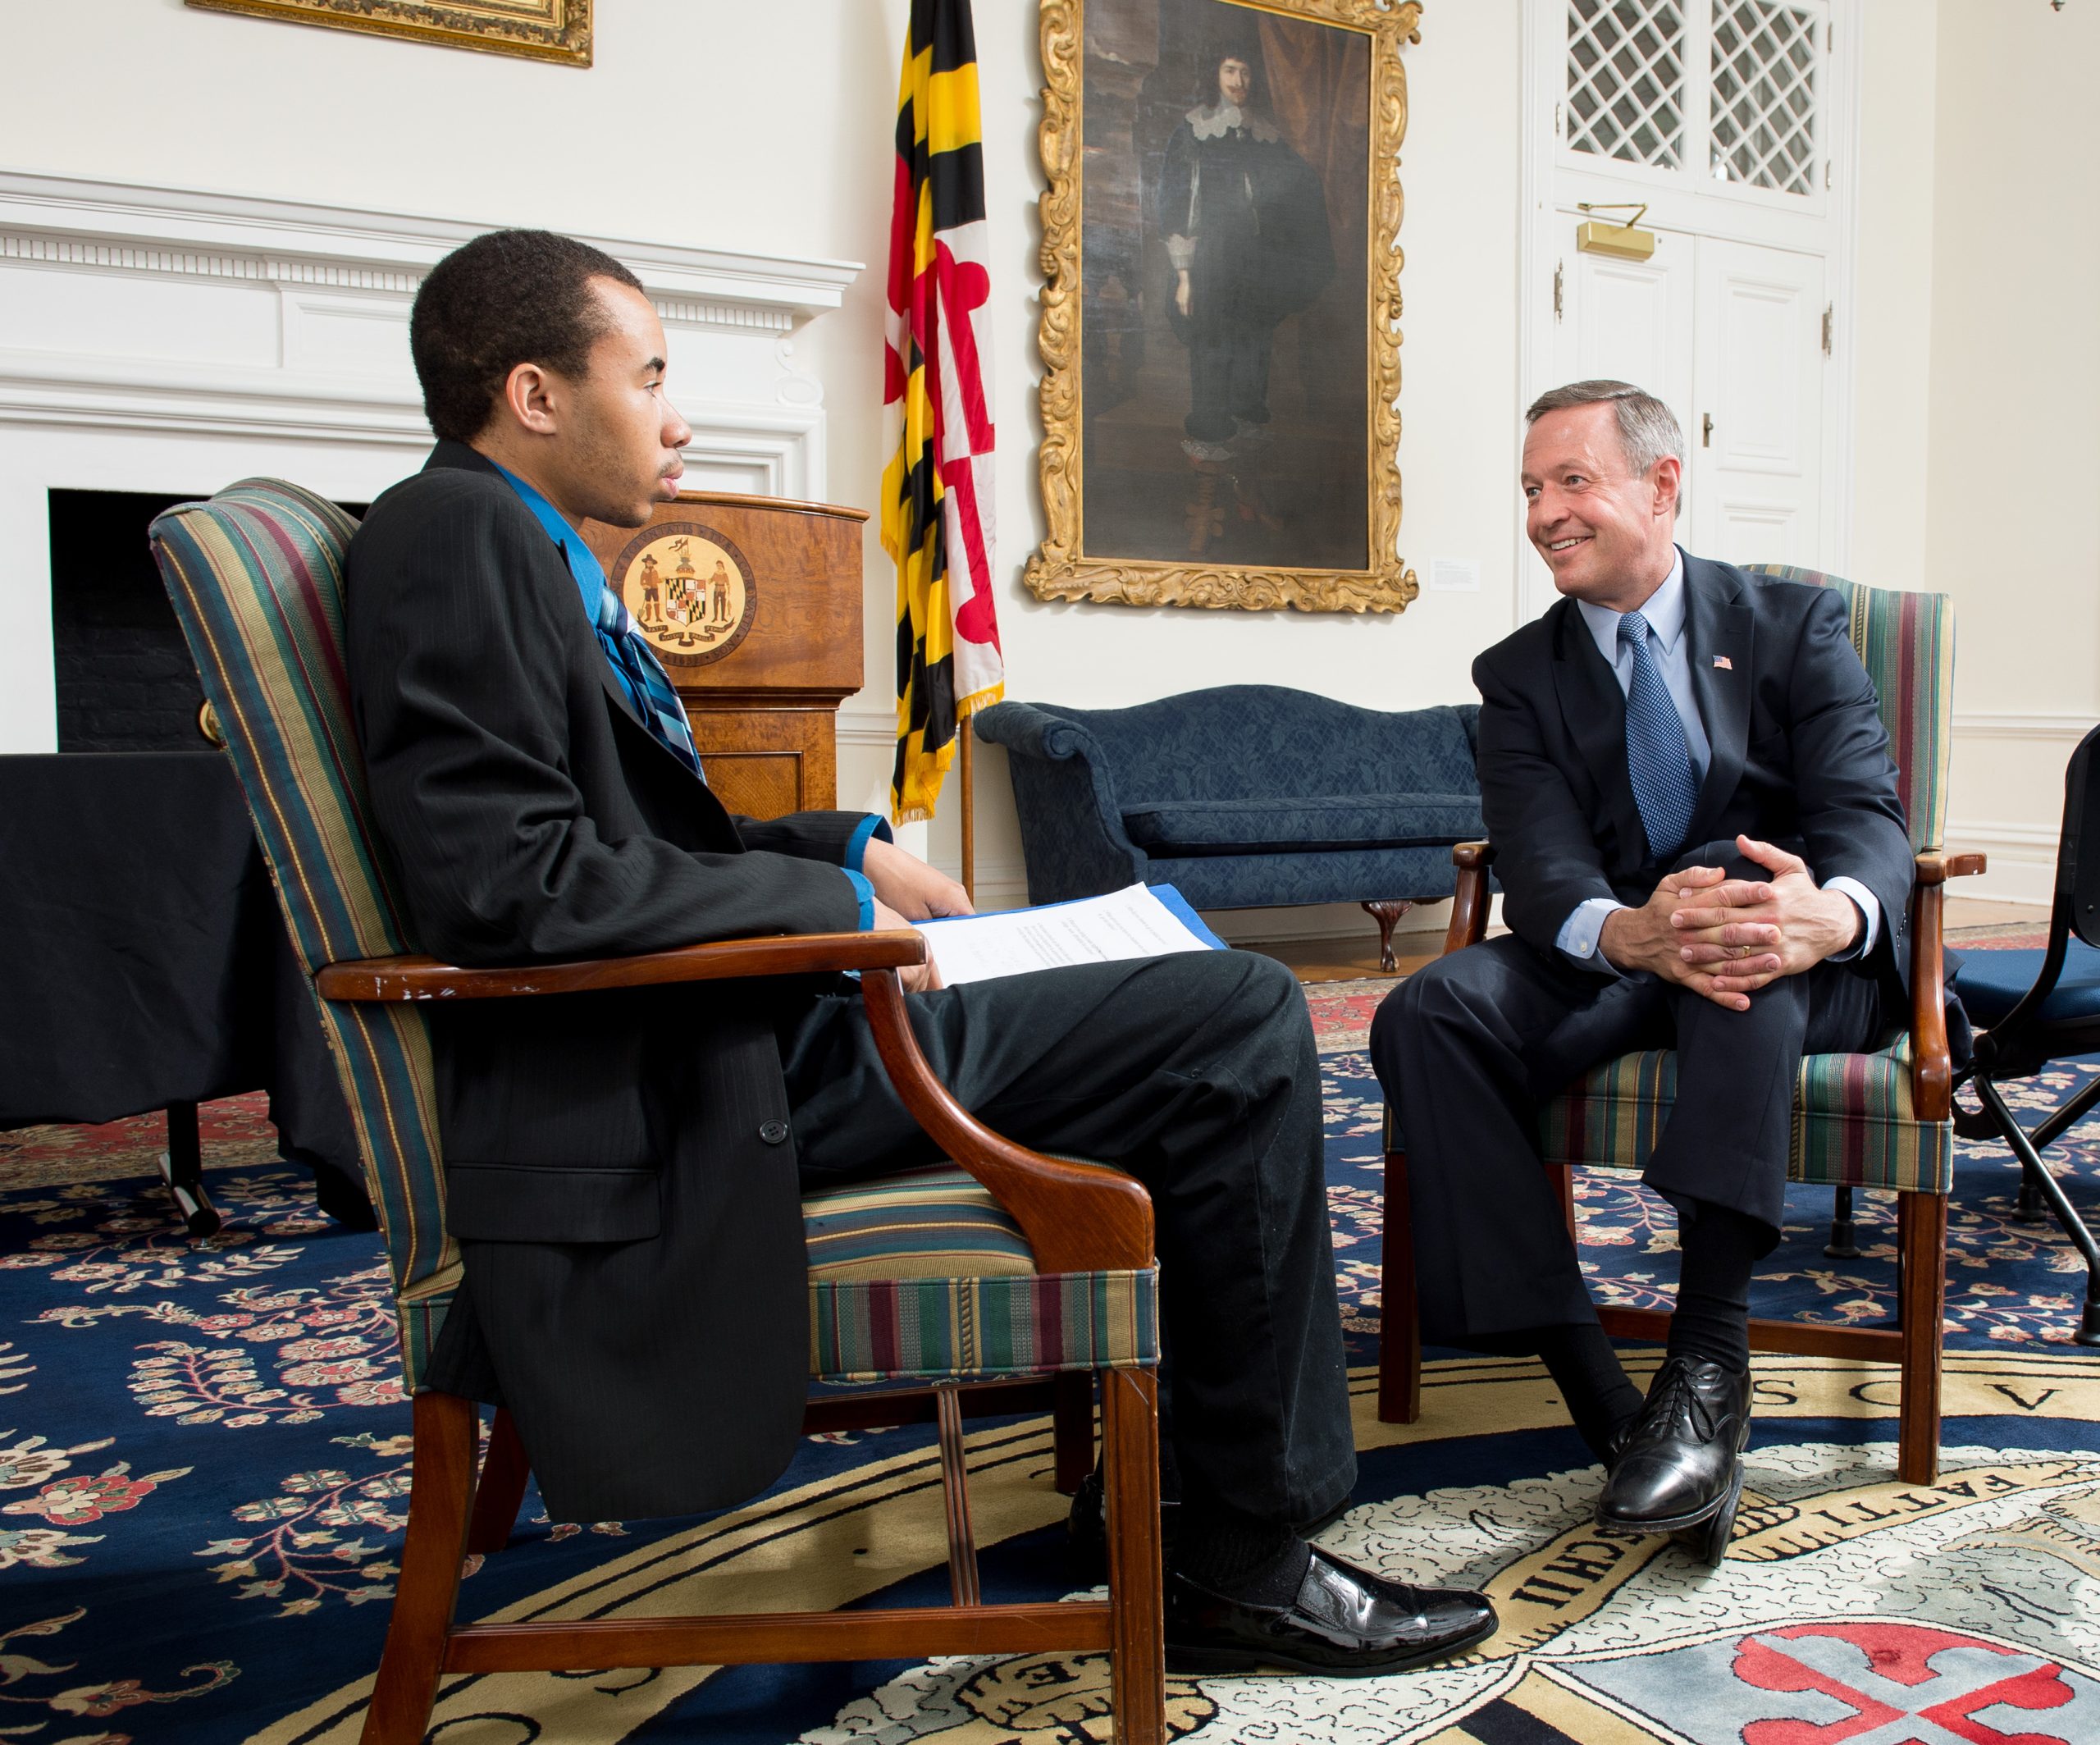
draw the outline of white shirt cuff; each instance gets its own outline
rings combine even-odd
[[[1614,911],[1628,907],[1608,897],[1586,900],[1571,912],[1556,936],[1555,947],[1579,967],[1615,977],[1622,973],[1608,959],[1601,948],[1601,930],[1607,917]]]
[[[1855,961],[1871,952],[1878,936],[1880,913],[1879,902],[1873,893],[1858,881],[1842,875],[1833,878],[1824,886],[1824,889],[1842,892],[1856,905],[1862,917],[1861,930],[1851,948],[1833,955],[1829,961],[1842,962]]]

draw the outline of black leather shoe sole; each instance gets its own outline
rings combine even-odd
[[[1270,1647],[1256,1648],[1232,1644],[1166,1642],[1165,1664],[1169,1673],[1221,1675],[1253,1674],[1265,1670],[1297,1672],[1322,1677],[1356,1678],[1383,1676],[1435,1663],[1469,1649],[1494,1634],[1499,1622],[1491,1615],[1481,1625],[1460,1636],[1413,1650],[1358,1659],[1301,1657]]]
[[[1737,1511],[1744,1482],[1743,1468],[1738,1461],[1728,1492],[1721,1505],[1696,1532],[1686,1535],[1687,1542],[1700,1560],[1710,1568],[1718,1568],[1725,1559]]]

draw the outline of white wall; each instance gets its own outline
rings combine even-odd
[[[897,66],[909,0],[599,0],[596,66],[587,71],[192,10],[173,0],[73,0],[12,11],[11,91],[0,109],[0,165],[869,263],[843,308],[802,331],[797,361],[826,386],[831,496],[872,509],[880,468],[879,337]],[[2100,267],[2100,123],[2086,98],[2100,60],[2100,6],[1940,7],[1929,0],[1865,0],[1856,572],[1863,581],[1948,588],[1962,603],[1960,710],[1984,724],[1961,738],[1953,804],[1957,822],[2002,856],[2021,831],[2054,833],[2064,721],[2099,713],[2100,530],[2091,515],[2100,352],[2091,290]],[[1203,682],[1281,681],[1385,707],[1466,699],[1471,656],[1515,623],[1518,528],[1513,499],[1520,48],[1516,0],[1434,5],[1407,57],[1413,114],[1404,151],[1404,553],[1423,575],[1436,555],[1479,560],[1479,595],[1425,594],[1400,617],[1327,618],[1037,604],[1018,580],[1041,526],[1034,476],[1039,63],[1032,0],[978,0],[1001,413],[1002,619],[1013,696],[1089,705],[1135,702]],[[842,716],[842,802],[875,805],[886,782],[893,582],[870,530],[866,560],[869,688]],[[1018,897],[1020,861],[1000,753],[980,759],[979,865],[988,896]],[[954,783],[931,834],[937,857],[954,856]]]
[[[1929,452],[1918,507],[1925,529],[1929,585],[1955,596],[1961,628],[1951,839],[1990,851],[1995,891],[2038,898],[2046,894],[2062,805],[2061,770],[2077,738],[2100,718],[2100,522],[2094,511],[2100,450],[2100,120],[2091,96],[2100,64],[2100,10],[2074,3],[2058,11],[2038,4],[1942,10],[1936,83]]]

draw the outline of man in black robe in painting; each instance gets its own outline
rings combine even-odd
[[[1324,194],[1317,175],[1288,144],[1254,99],[1255,71],[1252,54],[1232,48],[1206,57],[1209,89],[1204,102],[1189,111],[1167,144],[1160,190],[1159,223],[1175,279],[1167,319],[1190,352],[1191,400],[1183,447],[1199,471],[1232,463],[1243,511],[1267,514],[1253,490],[1253,459],[1269,438],[1268,376],[1275,331],[1282,320],[1312,303],[1334,275],[1334,258]]]

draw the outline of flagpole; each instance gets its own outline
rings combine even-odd
[[[965,715],[956,725],[960,741],[961,831],[961,882],[975,907],[974,786],[972,755],[973,737],[970,718]]]

